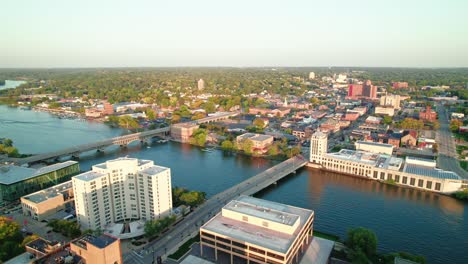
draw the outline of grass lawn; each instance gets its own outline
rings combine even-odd
[[[200,241],[200,236],[198,235],[192,238],[191,238],[181,246],[179,248],[176,252],[168,256],[170,258],[176,260],[180,259],[183,256],[189,251],[192,244]]]

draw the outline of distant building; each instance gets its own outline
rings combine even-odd
[[[184,123],[179,123],[172,125],[171,124],[171,128],[170,133],[172,138],[176,141],[178,141],[184,143],[188,143],[191,137],[195,130],[199,128],[199,125],[194,122],[188,122]]]
[[[265,115],[271,117],[283,117],[288,114],[290,113],[291,109],[289,108],[278,108],[274,109],[258,108],[249,108],[249,114],[261,115]]]
[[[327,142],[328,136],[327,134],[323,132],[317,131],[311,136],[310,145],[310,158],[311,162],[316,163],[321,163],[321,161],[323,157],[327,152]]]
[[[385,95],[380,98],[380,106],[388,107],[392,107],[395,109],[400,109],[400,95]]]
[[[310,72],[309,75],[309,79],[311,80],[315,79],[315,73],[314,72]]]
[[[200,228],[200,247],[202,256],[207,253],[204,247],[214,249],[214,256],[217,261],[220,254],[228,254],[231,263],[243,262],[252,263],[273,263],[277,264],[298,263],[301,256],[313,240],[313,233],[314,211],[260,199],[248,196],[241,196],[222,207],[221,211]]]
[[[409,147],[413,147],[417,145],[417,141],[418,137],[417,131],[413,130],[409,130],[411,131],[406,131],[404,132],[402,137],[401,138],[401,145]]]
[[[404,89],[408,88],[408,83],[406,82],[393,82],[392,85],[393,88],[396,89]]]
[[[395,109],[392,107],[385,107],[377,106],[379,107],[375,107],[375,112],[373,112],[377,115],[383,115],[394,116],[395,112]]]
[[[257,134],[253,133],[246,133],[242,135],[236,137],[236,142],[239,146],[244,140],[249,140],[253,142],[252,151],[255,153],[263,154],[267,152],[268,151],[268,147],[272,145],[274,140],[274,137],[270,135]]]
[[[372,84],[370,80],[368,80],[363,84],[350,84],[348,87],[348,95],[347,97],[351,99],[357,99],[361,98],[366,99],[376,99],[377,97],[377,87],[373,85]]]
[[[72,178],[75,198],[75,206],[77,219],[83,229],[104,230],[106,226],[117,222],[142,219],[146,220],[157,219],[171,214],[172,204],[171,175],[170,169],[165,167],[154,165],[153,161],[130,158],[119,158],[114,160],[110,160],[93,166],[92,170],[78,175]]]
[[[106,101],[106,102],[103,103],[103,114],[106,115],[110,115],[114,114],[114,110],[113,105]]]
[[[203,79],[199,79],[197,84],[198,86],[198,90],[203,90],[205,87],[205,81]]]
[[[56,185],[28,195],[21,197],[21,203],[23,215],[28,216],[35,220],[40,221],[44,220],[48,217],[53,215],[59,211],[66,209],[70,209],[74,207],[74,197],[73,190],[72,181],[67,181],[67,182]]]
[[[451,113],[451,118],[454,119],[454,118],[457,119],[463,119],[465,115],[462,113],[457,113],[453,112],[455,113]]]
[[[348,121],[356,121],[360,116],[360,114],[355,112],[347,112],[342,119]]]
[[[23,196],[52,186],[62,182],[70,180],[71,176],[75,175],[80,172],[79,163],[75,161],[68,161],[56,164],[37,169],[28,168],[10,165],[0,166],[0,205],[5,201],[12,202],[18,200]]]
[[[382,122],[382,118],[373,116],[370,116],[366,118],[365,123],[370,124],[380,124]]]
[[[419,118],[420,120],[432,122],[437,120],[437,113],[431,109],[431,106],[427,106],[425,111],[420,112],[419,114]]]

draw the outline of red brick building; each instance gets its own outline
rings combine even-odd
[[[348,98],[356,99],[360,98],[375,99],[377,98],[377,87],[372,85],[371,81],[367,80],[364,84],[350,84],[348,90]]]
[[[392,85],[394,89],[404,89],[408,88],[408,83],[406,82],[393,82]]]
[[[437,113],[431,109],[431,106],[427,106],[425,111],[420,112],[419,115],[419,119],[422,120],[432,122],[436,120],[437,120]]]

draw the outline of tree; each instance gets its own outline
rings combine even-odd
[[[249,155],[253,153],[253,144],[252,140],[248,139],[245,139],[240,142],[240,146],[239,149],[243,150],[245,153]]]
[[[209,101],[207,102],[203,105],[203,109],[208,113],[214,113],[216,110],[216,106],[213,102]]]
[[[350,258],[353,260],[357,260],[362,261],[366,257],[367,259],[372,257],[376,254],[377,250],[377,238],[375,234],[370,230],[360,227],[348,230],[347,235],[346,244],[350,250]],[[368,263],[366,262],[352,262],[355,263]]]
[[[383,117],[383,123],[389,125],[391,124],[393,120],[390,116],[387,115]]]
[[[197,112],[196,114],[195,112],[195,116],[194,114],[191,119],[194,120],[196,120],[201,119],[206,117],[206,115],[202,112]]]
[[[278,144],[273,144],[268,148],[268,152],[267,152],[269,156],[275,156],[279,155],[280,151]]]
[[[265,128],[266,124],[264,120],[261,118],[256,118],[255,120],[254,118],[253,125],[259,129],[261,129]]]
[[[153,120],[156,119],[156,114],[154,110],[150,108],[146,108],[145,111],[145,113],[147,117],[149,120]]]
[[[232,151],[234,147],[234,145],[232,141],[228,140],[224,140],[221,145],[222,150],[227,151]]]
[[[456,119],[452,119],[450,122],[449,129],[453,132],[458,132],[460,127],[463,126],[463,122],[460,120]]]
[[[20,225],[6,217],[0,216],[0,261],[5,261],[19,254],[25,250],[21,246],[23,239],[20,229]]]
[[[135,129],[139,127],[139,125],[136,119],[135,119],[130,116],[121,116],[119,119],[119,125],[127,129]]]
[[[190,144],[196,145],[199,146],[204,146],[206,142],[206,140],[207,134],[208,134],[206,129],[198,128],[193,133],[190,139]]]

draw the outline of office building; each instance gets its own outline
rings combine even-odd
[[[227,263],[237,263],[243,260],[249,263],[272,263],[276,264],[291,263],[298,263],[301,256],[311,243],[313,233],[314,211],[282,204],[247,196],[240,196],[223,207],[221,212],[216,215],[200,228],[200,244],[202,257],[207,248],[214,249],[215,260],[218,260],[218,254],[228,254],[230,259]]]
[[[460,190],[464,185],[462,178],[455,173],[450,171],[446,171],[436,168],[436,161],[410,157],[406,157],[405,160],[386,154],[379,153],[381,149],[391,148],[388,144],[366,143],[371,144],[382,145],[382,147],[378,146],[367,151],[343,149],[335,153],[327,153],[322,147],[327,145],[327,138],[323,136],[321,132],[316,132],[311,138],[311,143],[310,158],[311,166],[330,171],[382,181],[389,181],[404,186],[437,192],[446,193],[451,193]],[[322,146],[321,148],[315,147],[312,144],[316,146]]]
[[[188,122],[184,123],[179,123],[172,125],[171,124],[170,133],[173,140],[178,141],[182,143],[188,143],[191,137],[195,130],[199,128],[199,125],[194,122]]]
[[[426,111],[421,111],[419,114],[419,119],[425,121],[433,122],[437,120],[437,113],[431,109],[431,106],[427,106],[425,110]]]
[[[71,176],[75,175],[80,172],[79,163],[75,161],[67,161],[65,162],[56,164],[36,169],[29,168],[10,165],[0,166],[0,205],[6,202],[12,202],[18,200],[23,196],[49,187],[66,181],[70,180]]]
[[[250,140],[252,143],[252,152],[254,153],[263,154],[267,152],[268,151],[268,147],[272,145],[274,140],[274,137],[270,135],[257,134],[253,133],[247,133],[237,136],[236,141],[237,145],[241,145],[245,140]]]
[[[350,84],[348,87],[348,94],[347,98],[354,99],[376,99],[377,97],[377,87],[373,85],[372,86],[372,81],[368,80],[365,83],[361,84]]]
[[[72,181],[71,180],[64,183],[56,185],[40,191],[21,197],[21,203],[23,215],[28,216],[35,220],[40,221],[44,220],[58,212],[62,210],[68,209],[72,210],[74,206],[74,197],[72,185]]]
[[[380,98],[380,106],[388,107],[392,107],[395,109],[399,110],[400,108],[400,95],[385,95]]]
[[[379,106],[375,107],[375,114],[378,115],[383,115],[394,116],[395,112],[395,109],[392,107],[386,107]]]
[[[75,198],[75,208],[78,221],[83,229],[99,229],[104,230],[106,226],[115,223],[142,219],[145,220],[157,219],[170,214],[172,207],[171,173],[169,168],[154,165],[153,161],[130,158],[120,158],[93,166],[91,171],[83,173],[72,178]]]
[[[393,82],[392,85],[393,88],[396,89],[404,89],[408,88],[408,83],[406,82]]]
[[[203,90],[205,87],[205,81],[203,79],[199,79],[197,83],[198,89],[199,90]]]

